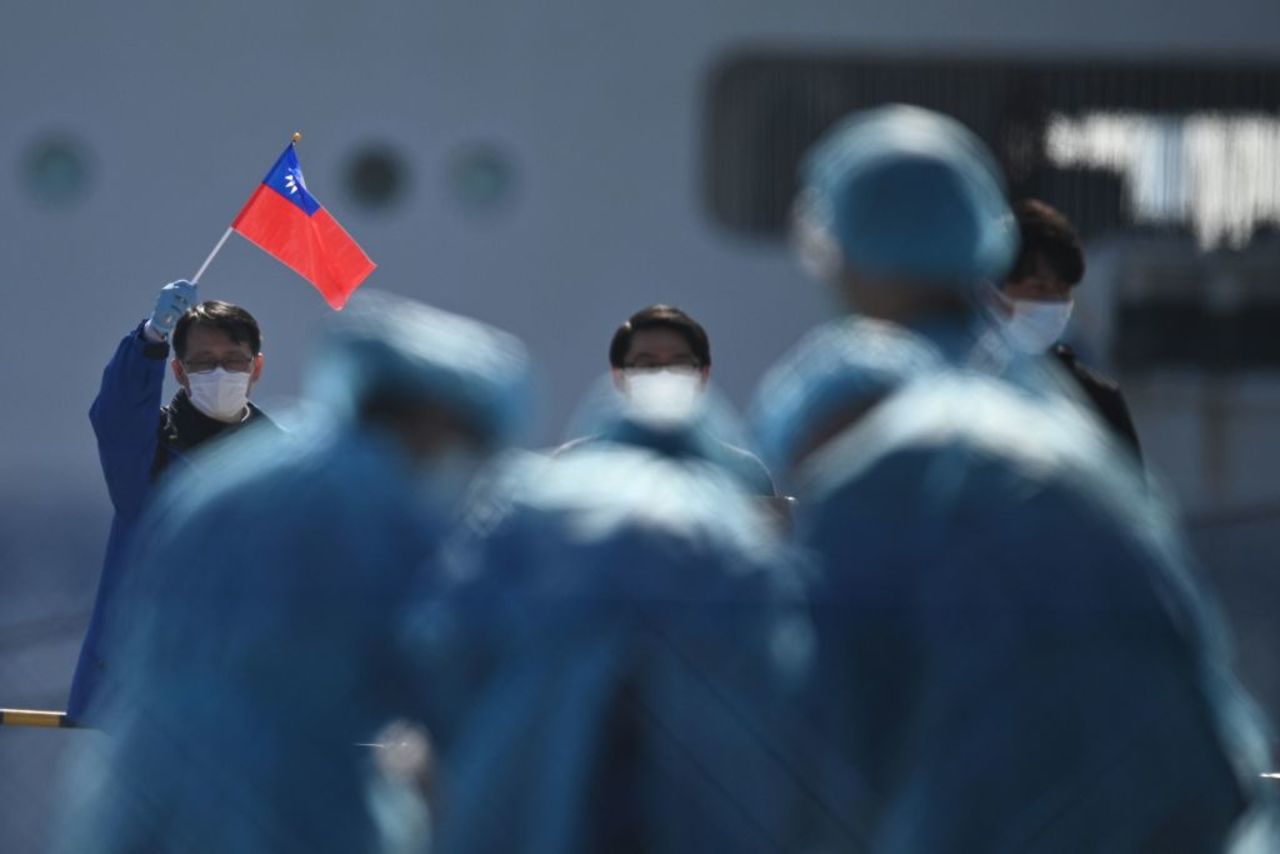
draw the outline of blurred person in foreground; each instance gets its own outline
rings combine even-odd
[[[609,345],[610,378],[614,389],[625,397],[644,399],[657,395],[672,398],[677,395],[681,400],[664,404],[679,407],[685,398],[696,398],[708,392],[712,365],[710,341],[705,328],[687,313],[674,306],[655,304],[636,312],[616,329]],[[753,495],[775,498],[776,492],[771,474],[756,455],[721,436],[710,447],[716,461],[740,480]],[[570,441],[554,451],[557,456],[589,445],[598,438],[589,432],[585,436]]]
[[[432,687],[425,717],[441,755],[439,850],[459,852],[790,851],[819,831],[820,801],[807,791],[808,766],[798,753],[790,707],[808,676],[813,636],[801,603],[802,580],[790,554],[761,519],[759,502],[718,461],[717,440],[701,400],[688,395],[676,377],[657,377],[651,395],[620,401],[593,426],[594,441],[556,460],[537,456],[513,462],[448,550],[439,576],[405,632],[419,665],[418,684]]]
[[[1082,365],[1073,349],[1060,341],[1070,319],[1074,303],[1073,292],[1085,274],[1085,257],[1079,238],[1065,216],[1044,202],[1028,199],[1018,203],[1015,208],[1020,237],[1019,253],[1012,269],[994,295],[992,307],[1014,347],[1028,354],[1049,354],[1059,363],[1084,394],[1093,408],[1120,441],[1140,460],[1140,443],[1126,402],[1117,384]]]
[[[847,793],[848,822],[865,828],[871,850],[883,852],[1127,852],[1273,850],[1274,816],[1257,779],[1266,761],[1266,738],[1230,671],[1220,623],[1194,576],[1166,508],[1154,500],[1096,419],[1059,390],[1036,386],[1053,375],[983,357],[978,285],[1000,279],[1016,253],[1016,234],[993,161],[980,142],[955,121],[921,109],[896,106],[856,114],[827,134],[807,156],[799,217],[824,255],[820,269],[853,311],[880,324],[853,323],[801,344],[764,382],[754,410],[776,471],[789,470],[799,497],[796,534],[819,558],[819,580],[812,593],[820,667],[812,708],[842,765],[823,784]],[[859,380],[875,351],[882,354],[876,382]]]
[[[117,699],[103,712],[111,737],[82,756],[70,785],[73,807],[62,849],[69,852],[347,852],[375,850],[380,831],[364,795],[370,749],[379,727],[408,707],[409,682],[395,655],[393,624],[411,581],[449,528],[474,471],[524,422],[529,374],[524,346],[504,332],[409,301],[366,293],[337,317],[310,371],[307,425],[287,435],[249,431],[200,459],[186,476],[171,481],[140,529],[128,598],[128,626],[119,642],[128,664]]]
[[[115,614],[117,593],[127,572],[123,558],[157,480],[168,471],[186,467],[193,452],[248,425],[271,425],[270,419],[248,399],[263,370],[262,338],[258,323],[244,308],[220,301],[198,302],[195,284],[180,279],[161,288],[150,316],[124,337],[103,373],[101,385],[90,411],[106,485],[115,511],[91,617],[72,682],[67,713],[76,722],[99,724],[93,707],[112,689],[114,652],[102,641]],[[172,352],[170,367],[180,388],[167,406],[161,406],[165,361]]]

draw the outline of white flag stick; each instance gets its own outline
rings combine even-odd
[[[230,236],[233,232],[233,228],[229,227],[199,268],[195,274],[190,280],[193,284],[197,283]]]

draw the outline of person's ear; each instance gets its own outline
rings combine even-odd
[[[625,396],[629,393],[629,385],[625,374],[622,369],[612,368],[610,372],[612,381],[617,391]]]
[[[253,366],[251,370],[250,383],[250,388],[259,380],[264,364],[264,354],[258,353],[254,358]]]
[[[699,381],[700,387],[704,388],[709,384],[710,372],[711,370],[709,365],[704,365],[698,369]]]
[[[171,362],[171,368],[175,379],[181,387],[189,393],[190,389],[189,381],[181,362],[175,357]]]

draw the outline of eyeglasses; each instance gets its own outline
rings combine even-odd
[[[235,355],[220,359],[198,358],[182,362],[187,373],[201,374],[210,372],[220,367],[231,373],[248,373],[254,365],[255,357],[240,355]]]

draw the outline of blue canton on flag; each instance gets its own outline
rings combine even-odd
[[[321,208],[320,204],[307,190],[294,146],[290,143],[265,178],[263,183],[300,208],[309,216]]]

